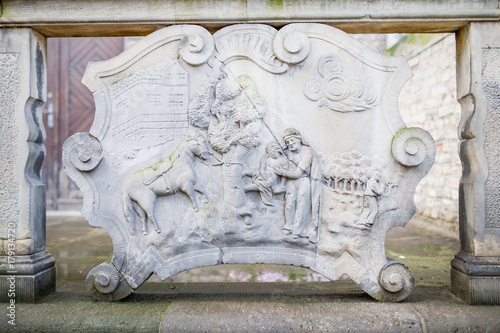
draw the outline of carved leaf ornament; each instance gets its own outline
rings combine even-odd
[[[89,65],[82,82],[93,92],[96,104],[95,120],[89,133],[78,133],[68,139],[63,146],[63,166],[83,192],[84,202],[82,214],[92,226],[104,228],[113,240],[113,258],[89,271],[85,286],[96,300],[112,301],[124,298],[138,288],[153,274],[164,280],[185,270],[209,265],[250,263],[281,264],[307,267],[334,281],[347,275],[376,300],[400,301],[409,295],[415,283],[409,267],[385,256],[384,243],[387,232],[395,226],[404,226],[416,211],[413,196],[416,186],[433,164],[435,148],[431,135],[419,128],[407,128],[398,112],[398,95],[411,74],[405,59],[378,54],[341,31],[321,24],[290,24],[279,30],[263,24],[246,24],[226,27],[211,35],[204,27],[188,25],[171,26],[154,32],[117,57]]]

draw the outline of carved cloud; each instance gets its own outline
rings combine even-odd
[[[339,57],[332,55],[321,57],[317,68],[322,79],[312,79],[308,81],[304,89],[305,95],[311,100],[316,102],[319,107],[325,106],[334,111],[341,112],[358,112],[365,111],[379,104],[378,98],[372,90],[366,87],[361,80],[348,77],[343,72],[343,68],[342,63]]]

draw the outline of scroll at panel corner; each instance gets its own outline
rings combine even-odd
[[[279,30],[276,34],[273,41],[273,50],[277,58],[283,62],[293,65],[300,63],[306,59],[310,52],[311,48],[311,43],[308,36],[303,32],[295,29],[294,24],[288,25]]]
[[[404,166],[411,167],[415,167],[422,164],[428,167],[426,173],[434,161],[436,149],[434,141],[429,132],[417,127],[410,127],[408,128],[404,128],[396,133],[393,139],[391,150],[393,155],[397,162]]]

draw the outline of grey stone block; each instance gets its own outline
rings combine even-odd
[[[461,252],[452,260],[451,281],[451,292],[470,304],[500,304],[500,259],[497,257],[474,257]]]
[[[49,295],[55,291],[56,284],[55,267],[55,261],[49,252],[43,251],[34,254],[23,256],[16,256],[14,265],[8,262],[6,257],[0,257],[0,289],[2,292],[0,295],[0,303],[9,303],[13,298],[16,303],[34,303]]]

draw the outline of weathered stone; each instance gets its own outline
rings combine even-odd
[[[46,91],[45,54],[45,38],[30,29],[0,29],[0,100],[2,112],[0,114],[0,150],[2,157],[0,169],[0,236],[2,246],[0,260],[0,291],[2,301],[7,301],[8,285],[4,283],[5,277],[15,274],[18,287],[15,301],[36,301],[54,290],[55,284],[54,263],[49,254],[45,260],[48,264],[42,267],[31,257],[38,258],[45,248],[45,187],[41,178],[41,168],[45,153],[44,141],[45,135],[41,117]]]
[[[499,192],[498,155],[498,114],[500,110],[498,101],[500,77],[497,49],[500,45],[500,36],[494,33],[500,29],[499,23],[477,24],[471,23],[460,32],[457,39],[458,59],[457,57],[458,95],[462,110],[462,117],[459,128],[460,138],[460,156],[464,171],[461,179],[459,196],[460,210],[460,230],[461,250],[452,262],[452,292],[472,304],[491,303],[496,304],[500,303],[500,229],[497,223],[500,219],[498,207]]]
[[[15,177],[16,163],[18,155],[12,152],[17,152],[19,149],[19,141],[18,143],[19,130],[16,124],[16,103],[20,93],[20,61],[18,53],[11,52],[7,53],[5,52],[0,54],[0,83],[3,88],[0,91],[0,95],[1,107],[4,111],[0,113],[0,123],[2,123],[0,151],[1,156],[4,156],[3,162],[0,167],[0,173],[2,177],[0,179],[0,210],[6,223],[1,223],[2,234],[6,235],[7,223],[17,221],[20,213],[18,197],[19,195],[19,183],[13,181]]]
[[[398,112],[398,94],[411,74],[404,58],[384,56],[369,49],[345,33],[325,25],[311,24],[292,24],[278,30],[266,25],[237,25],[224,28],[213,35],[199,26],[173,26],[155,32],[116,58],[89,66],[82,81],[93,91],[96,102],[96,118],[90,132],[73,135],[64,144],[63,164],[69,175],[82,190],[84,198],[83,216],[93,225],[107,229],[115,246],[113,259],[94,268],[88,275],[87,288],[99,300],[117,300],[129,294],[154,273],[163,280],[184,270],[207,265],[239,263],[273,263],[308,267],[335,281],[346,273],[369,294],[379,300],[398,301],[407,297],[413,287],[413,276],[406,266],[385,257],[384,242],[387,231],[395,226],[404,226],[416,211],[413,199],[415,187],[432,165],[435,149],[432,137],[421,128],[407,128]]]
[[[315,0],[298,3],[290,0],[278,1],[223,1],[199,0],[151,1],[143,3],[139,7],[134,0],[123,0],[119,2],[112,0],[94,0],[83,5],[71,0],[37,1],[3,0],[0,24],[5,27],[23,27],[29,25],[49,37],[76,36],[122,36],[145,35],[154,31],[160,27],[176,24],[200,24],[214,31],[228,25],[238,23],[267,23],[279,28],[290,22],[321,22],[332,25],[350,33],[436,32],[453,32],[459,30],[468,20],[481,21],[497,20],[500,13],[497,1],[487,0],[472,1],[468,0],[444,1],[415,0],[395,3],[391,0],[366,1],[362,0],[341,0],[333,1]]]
[[[151,3],[136,8],[133,2],[93,1],[83,5],[67,0],[59,0],[55,2],[30,2],[14,0],[2,1],[0,12],[0,25],[3,29],[33,27],[46,36],[64,36],[133,35],[149,33],[160,26],[178,23],[198,23],[212,29],[238,22],[266,22],[278,27],[288,22],[307,21],[322,21],[353,32],[391,32],[397,31],[434,32],[456,32],[469,22],[498,21],[499,14],[498,1],[473,1],[440,2],[415,1],[396,4],[392,1],[378,1],[374,2],[358,1],[333,2],[325,7],[324,1],[310,1],[302,6],[296,7],[289,2],[235,2],[229,10],[233,16],[228,17],[227,7],[225,2],[201,1],[194,2],[187,1]],[[484,257],[490,253],[497,257],[498,238],[495,234],[497,211],[493,205],[498,194],[494,192],[495,183],[494,174],[488,175],[487,164],[495,162],[495,156],[489,155],[487,160],[482,150],[484,142],[483,126],[486,115],[483,108],[488,102],[473,83],[482,82],[478,64],[478,47],[482,34],[476,33],[470,39],[472,47],[463,42],[461,50],[462,63],[458,70],[472,75],[462,81],[465,92],[459,95],[463,108],[463,120],[460,126],[463,142],[461,146],[462,159],[465,166],[461,188],[461,235],[463,250]],[[27,221],[21,217],[27,212],[23,208],[25,196],[21,196],[18,203],[10,201],[3,203],[2,211],[17,215],[16,210],[8,207],[19,206],[20,221]],[[22,174],[26,159],[21,155],[19,171],[21,175],[8,185],[13,188],[13,192],[1,192],[2,196],[9,197],[20,184],[22,192],[25,180]],[[39,234],[44,231],[43,224],[31,220],[32,224],[23,231]],[[21,70],[29,70],[37,57],[32,55],[31,62],[26,61],[26,53],[21,52]],[[14,156],[23,150],[24,138],[19,137],[20,147],[13,142],[8,142]],[[491,38],[498,28],[486,23],[483,35]],[[41,164],[40,158],[32,155],[29,159],[36,167]],[[8,30],[2,32],[2,54],[13,53],[10,49],[4,52],[4,37]],[[475,57],[473,72],[469,62],[471,48]],[[485,43],[481,47],[498,48],[498,43]],[[14,126],[24,127],[27,119],[21,119]],[[10,118],[7,123],[2,122],[2,131],[12,124]],[[460,35],[470,37],[467,25]],[[43,200],[32,200],[32,205],[43,205]],[[2,241],[3,251],[8,250],[8,242]],[[10,94],[2,97],[2,103],[7,100],[11,98]],[[23,76],[21,78],[21,90],[26,86]],[[486,194],[485,189],[486,177],[490,177]],[[34,249],[40,249],[40,243],[37,239]],[[135,7],[133,13],[122,9]],[[23,46],[25,38],[16,38]],[[454,83],[450,82],[447,89],[452,90]],[[486,221],[485,214],[495,219]],[[16,115],[21,116],[24,111],[17,110]],[[490,289],[486,288],[480,292],[490,293]],[[39,191],[40,198],[44,198],[43,190]],[[486,205],[490,193],[493,199]],[[20,110],[27,104],[22,100]],[[20,127],[19,135],[26,132]],[[494,227],[486,231],[486,225]],[[117,21],[121,24],[108,24]],[[454,200],[457,194],[452,191]]]
[[[0,257],[0,268],[3,274],[0,278],[0,289],[2,293],[0,296],[0,302],[7,303],[13,299],[19,303],[33,303],[38,301],[55,291],[56,282],[55,269],[54,265],[55,261],[51,254],[46,251],[41,251],[34,254],[26,255],[18,255],[14,257],[15,262],[11,260],[6,256]],[[12,288],[12,280],[15,284]],[[12,263],[14,267],[11,268]]]

